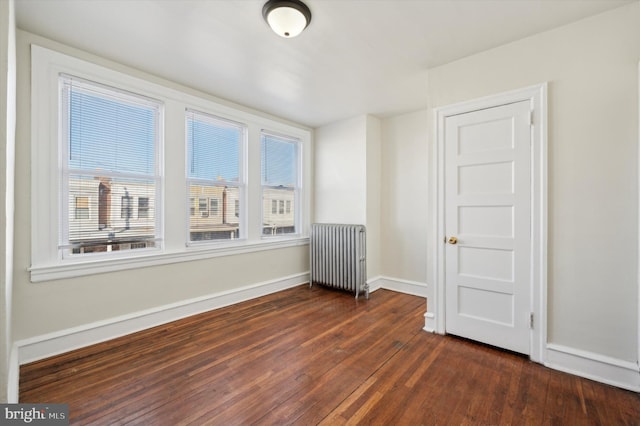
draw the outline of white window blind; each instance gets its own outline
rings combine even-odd
[[[157,247],[161,240],[159,222],[161,213],[159,152],[161,136],[160,127],[162,104],[158,101],[66,75],[60,75],[61,111],[61,130],[62,176],[60,190],[60,247],[64,257],[95,253]]]
[[[188,199],[198,201],[198,213],[189,215],[189,241],[217,241],[244,238],[244,227],[241,211],[245,184],[243,176],[244,164],[244,146],[246,135],[245,125],[230,121],[197,111],[186,110],[187,163]]]
[[[263,131],[261,135],[261,171],[262,193],[262,235],[272,235],[295,234],[299,232],[299,220],[300,168],[300,143],[298,139],[274,134]]]

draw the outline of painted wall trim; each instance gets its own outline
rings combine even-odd
[[[371,292],[381,288],[402,293],[413,295],[426,298],[427,296],[427,285],[426,283],[402,279],[384,276],[378,276],[368,280],[368,282]]]
[[[636,392],[640,392],[640,370],[636,363],[622,360],[586,351],[555,344],[547,344],[546,359],[544,365],[550,368],[593,380]]]
[[[638,237],[638,250],[639,256],[637,260],[637,279],[638,283],[637,306],[636,305],[637,313],[637,345],[636,364],[640,370],[640,234]],[[638,137],[638,168],[640,171],[640,60],[638,66]],[[638,212],[638,216],[639,230],[640,228],[640,206],[636,204],[636,211]],[[638,183],[639,198],[640,200],[640,175],[639,173],[637,185]]]
[[[446,118],[450,116],[521,101],[531,102],[532,120],[531,136],[532,140],[531,211],[532,224],[531,233],[532,254],[531,265],[532,298],[530,309],[537,321],[530,334],[530,359],[535,362],[544,363],[547,334],[547,235],[548,231],[547,210],[547,113],[547,82],[536,85],[472,100],[434,108],[434,145],[435,171],[434,204],[433,212],[436,224],[435,247],[432,265],[434,287],[430,294],[433,298],[425,316],[425,330],[431,330],[441,334],[446,334],[445,313],[445,261],[443,240],[445,235],[444,170],[445,161],[444,156],[444,127]]]
[[[208,311],[259,297],[309,282],[309,272],[305,272],[226,291],[212,294],[121,316],[19,341],[15,343],[18,350],[19,365],[35,361],[112,339]]]
[[[300,237],[296,238],[281,238],[270,240],[263,240],[256,242],[244,242],[224,244],[220,247],[190,247],[186,252],[168,253],[155,253],[143,256],[79,262],[60,265],[37,267],[31,267],[27,270],[31,273],[31,282],[36,283],[96,274],[133,269],[137,268],[155,266],[206,259],[217,257],[257,252],[261,251],[306,245],[310,242],[308,237]]]
[[[425,319],[425,325],[423,328],[424,331],[432,333],[437,333],[435,326],[435,314],[432,312],[427,311],[424,315]]]
[[[7,377],[7,403],[19,403],[19,382],[20,366],[18,354],[18,346],[13,343],[9,358],[8,372]]]
[[[19,391],[19,369],[21,365],[132,333],[180,319],[297,286],[308,282],[309,274],[305,272],[236,289],[196,298],[111,319],[19,341],[14,344],[11,352],[8,379],[8,403],[18,403]],[[548,344],[546,350],[546,367],[640,393],[640,369],[636,363],[621,360],[556,344]],[[427,284],[419,282],[381,276],[372,278],[369,282],[372,292],[381,288],[422,297],[426,297]],[[427,312],[424,317],[429,325],[429,315],[434,316]],[[430,332],[436,331],[425,326],[424,330]]]

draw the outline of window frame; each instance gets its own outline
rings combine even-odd
[[[163,131],[164,103],[149,96],[103,82],[95,81],[62,72],[57,77],[59,92],[57,118],[58,129],[57,148],[60,158],[58,165],[59,180],[57,185],[59,194],[58,207],[59,218],[71,218],[69,201],[71,193],[71,180],[74,175],[82,179],[92,177],[98,180],[97,169],[72,167],[68,160],[71,156],[70,137],[70,127],[71,91],[88,94],[115,102],[119,104],[150,108],[154,115],[154,137],[153,170],[152,174],[140,174],[109,170],[102,171],[99,175],[114,179],[152,181],[154,185],[153,196],[159,206],[162,202],[162,170],[160,166],[163,156]],[[67,220],[58,221],[59,231],[59,256],[65,259],[75,258],[74,261],[100,260],[112,257],[125,257],[131,254],[124,250],[113,253],[110,248],[113,244],[108,244],[105,237],[105,251],[97,250],[98,244],[87,252],[81,249],[82,256],[79,256],[76,250],[79,246],[69,242],[71,223]],[[163,208],[159,208],[153,222],[154,238],[144,238],[146,243],[154,243],[147,250],[160,250],[163,238],[161,225]],[[120,197],[120,213],[119,218],[128,220],[134,218],[134,197],[127,192],[125,187],[125,195]],[[98,230],[102,230],[109,225],[100,222],[102,213],[98,213]],[[117,208],[114,204],[115,199],[111,193],[111,208]],[[99,209],[101,201],[99,198],[98,203]]]
[[[211,215],[216,216],[219,214],[219,198],[215,197],[210,197],[209,200],[209,211]]]
[[[209,216],[209,212],[208,199],[207,197],[197,197],[198,199],[198,211],[199,215],[195,215],[196,217],[205,218]]]
[[[289,238],[299,236],[304,233],[305,195],[305,182],[304,178],[305,173],[304,154],[304,145],[302,140],[297,136],[280,132],[262,129],[260,133],[260,154],[262,157],[262,141],[264,137],[272,137],[277,138],[286,143],[290,143],[295,145],[295,157],[296,177],[292,187],[284,187],[264,184],[262,181],[262,170],[260,170],[261,198],[262,202],[261,215],[261,225],[260,230],[262,239]],[[264,212],[264,188],[276,190],[286,189],[293,193],[293,200],[275,199],[271,199],[271,214],[277,216],[282,216],[287,214],[286,204],[290,202],[289,207],[289,211],[293,209],[294,232],[278,234],[277,233],[267,234],[264,233],[265,223]]]
[[[74,219],[90,219],[90,195],[76,195],[75,198]],[[83,206],[79,206],[81,198],[83,202]]]
[[[195,108],[186,108],[184,112],[185,132],[184,142],[185,152],[185,167],[186,191],[187,197],[191,197],[190,186],[194,184],[211,187],[224,187],[223,192],[228,188],[237,188],[238,198],[234,199],[235,205],[233,210],[227,208],[234,213],[232,217],[238,217],[238,225],[237,232],[240,236],[220,239],[191,239],[191,220],[214,217],[211,212],[211,201],[215,199],[220,210],[218,198],[216,197],[202,195],[198,197],[200,207],[201,200],[206,199],[206,217],[201,209],[199,215],[189,217],[186,226],[186,247],[211,245],[216,246],[224,245],[232,241],[247,240],[246,214],[237,208],[239,202],[246,207],[247,177],[247,152],[248,126],[244,123]],[[217,180],[189,177],[189,163],[190,158],[187,121],[192,118],[200,116],[203,121],[213,125],[219,124],[240,129],[240,138],[238,148],[238,168],[238,181]],[[224,201],[223,205],[222,210],[224,210]]]
[[[311,198],[310,189],[312,131],[307,127],[277,119],[270,115],[249,109],[112,62],[72,49],[68,49],[74,56],[37,45],[31,45],[31,262],[29,270],[32,283],[160,265],[304,245],[308,244]],[[127,250],[104,257],[94,256],[71,256],[65,259],[58,248],[59,237],[59,191],[61,154],[59,148],[59,74],[66,74],[161,101],[165,108],[159,126],[166,141],[158,154],[162,189],[161,199],[151,201],[149,208],[162,209],[162,219],[159,225],[163,231],[164,243],[156,250]],[[185,109],[192,109],[247,125],[245,208],[239,214],[245,216],[247,240],[232,240],[222,244],[201,246],[187,244],[184,230],[188,227],[191,203],[186,193],[186,148],[184,144],[185,125],[184,114]],[[264,240],[261,235],[262,199],[260,180],[260,133],[264,129],[298,138],[301,142],[302,155],[302,181],[300,234],[288,235],[276,240]],[[135,215],[135,198],[131,204]]]
[[[150,206],[149,197],[140,197],[139,195],[137,205],[137,218],[140,219],[148,219],[149,217]],[[147,200],[143,203],[142,204],[142,200]],[[141,215],[141,212],[144,212],[144,215]]]

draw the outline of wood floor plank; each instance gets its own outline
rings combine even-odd
[[[434,424],[552,424],[639,425],[640,395],[545,368],[521,356],[455,337],[430,334],[423,331],[425,299],[384,290],[373,292],[369,300],[355,300],[351,295],[318,287],[301,286],[188,318],[21,367],[20,402],[69,403],[71,425],[332,425],[348,424],[403,425]]]

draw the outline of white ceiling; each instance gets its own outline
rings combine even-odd
[[[16,0],[16,19],[20,28],[241,104],[313,127],[365,113],[383,116],[426,108],[426,70],[448,62],[638,0],[304,0],[314,14],[310,26],[296,39],[284,39],[272,33],[260,15],[265,0]]]

